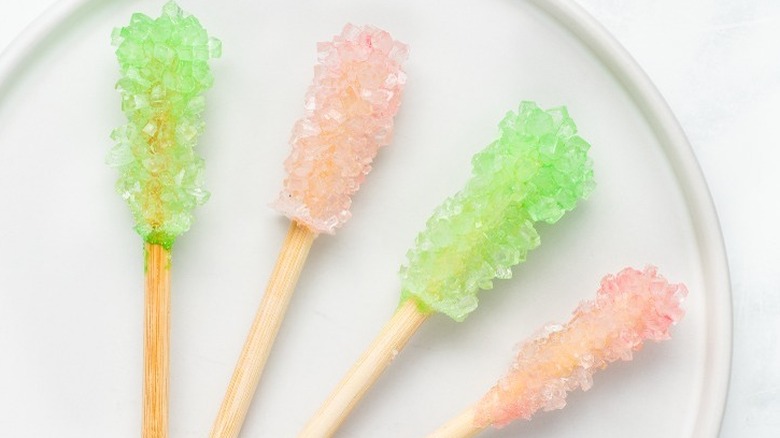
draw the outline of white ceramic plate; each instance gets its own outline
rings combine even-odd
[[[502,374],[512,358],[513,346],[547,321],[564,321],[579,300],[592,298],[602,276],[630,265],[656,264],[667,278],[689,285],[688,316],[674,330],[673,341],[645,348],[632,363],[620,363],[597,375],[592,391],[572,394],[565,410],[542,414],[485,436],[564,437],[710,437],[717,434],[726,391],[730,348],[730,312],[727,270],[716,218],[704,183],[682,132],[655,89],[621,48],[582,11],[565,1],[453,0],[448,2],[380,1],[214,2],[182,1],[224,45],[224,57],[213,63],[217,84],[208,94],[207,133],[200,142],[212,199],[198,211],[194,228],[176,244],[174,255],[172,333],[171,437],[201,437],[207,435],[288,223],[267,207],[280,188],[291,125],[301,115],[303,94],[311,79],[317,41],[330,39],[347,22],[376,24],[410,45],[409,82],[393,145],[383,150],[354,204],[354,218],[335,236],[323,236],[315,244],[246,423],[243,436],[293,437],[394,310],[398,297],[397,268],[432,209],[466,182],[470,156],[494,139],[498,120],[525,98],[547,107],[566,104],[592,149],[598,186],[591,198],[558,224],[541,228],[543,243],[510,280],[483,294],[480,309],[461,325],[439,316],[428,321],[343,427],[340,437],[420,437],[477,399]],[[124,203],[114,192],[115,171],[103,164],[111,130],[125,121],[113,86],[118,74],[109,34],[136,10],[157,15],[163,2],[61,1],[0,59],[0,428],[4,437],[135,437],[140,431],[142,284],[141,246]]]

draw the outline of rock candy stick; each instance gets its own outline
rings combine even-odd
[[[144,348],[143,437],[167,437],[170,291],[170,253],[175,240],[190,228],[193,209],[207,200],[208,194],[202,187],[203,159],[193,151],[198,138],[205,127],[201,116],[205,102],[202,93],[212,85],[213,80],[208,63],[209,59],[220,56],[221,45],[218,40],[210,38],[196,18],[183,12],[175,3],[169,2],[163,8],[162,15],[155,19],[142,14],[133,14],[129,26],[116,29],[112,35],[121,72],[117,86],[122,98],[122,108],[129,122],[113,132],[112,137],[116,144],[109,154],[108,162],[119,169],[118,191],[127,202],[136,222],[135,228],[145,241],[145,317]]]
[[[273,206],[293,221],[240,356],[211,433],[211,437],[236,437],[240,430],[308,252],[316,236],[322,233],[332,234],[350,218],[351,198],[371,169],[371,164],[379,148],[390,143],[395,115],[399,108],[406,77],[402,67],[408,52],[407,46],[393,39],[386,31],[370,26],[359,27],[348,24],[332,41],[318,44],[318,64],[315,68],[314,80],[305,98],[305,116],[295,124],[291,140],[292,152],[285,162],[287,174],[282,191]]]
[[[627,267],[616,275],[609,275],[603,278],[595,300],[582,302],[573,313],[571,320],[566,325],[548,325],[541,330],[536,338],[526,342],[522,345],[510,370],[481,400],[429,436],[429,438],[449,438],[472,437],[489,426],[502,427],[517,419],[529,419],[540,410],[546,411],[563,408],[566,404],[567,393],[581,387],[586,392],[592,385],[592,375],[616,360],[631,360],[635,351],[640,351],[645,340],[660,341],[668,339],[670,327],[678,322],[685,314],[680,305],[688,291],[683,284],[669,284],[651,265],[642,271]]]
[[[499,125],[501,136],[473,158],[472,176],[465,188],[438,207],[407,255],[408,261],[401,271],[401,303],[392,318],[302,431],[301,437],[331,436],[363,395],[430,314],[441,312],[460,322],[477,307],[478,290],[491,288],[494,278],[511,278],[511,268],[525,259],[528,251],[540,244],[535,222],[555,223],[593,188],[592,167],[587,154],[590,145],[575,133],[577,128],[564,107],[544,111],[532,102],[523,102],[517,112],[509,112]]]

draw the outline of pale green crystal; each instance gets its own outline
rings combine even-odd
[[[416,237],[415,247],[407,253],[407,263],[401,268],[402,302],[412,298],[424,312],[442,312],[456,320],[461,321],[478,306],[477,291],[492,288],[494,278],[511,278],[513,266],[525,260],[528,251],[539,245],[540,240],[533,223],[541,221],[553,223],[575,207],[578,200],[586,197],[594,187],[592,166],[587,153],[590,145],[576,134],[576,127],[563,106],[545,111],[532,102],[522,102],[517,113],[509,112],[500,124],[500,138],[472,158],[472,176],[464,189],[438,207],[428,221],[426,229]]]
[[[132,15],[129,26],[113,30],[112,40],[120,66],[121,76],[116,86],[122,96],[122,109],[128,119],[128,123],[114,131],[110,137],[117,143],[108,154],[108,163],[119,169],[120,175],[116,189],[128,203],[136,223],[135,229],[147,242],[161,245],[170,248],[176,237],[188,230],[192,221],[192,210],[206,201],[209,195],[203,188],[203,159],[193,151],[198,138],[205,128],[201,115],[206,104],[202,94],[214,81],[207,61],[220,55],[221,45],[218,40],[210,37],[195,17],[185,13],[172,1],[164,5],[161,17],[154,19],[139,13]]]

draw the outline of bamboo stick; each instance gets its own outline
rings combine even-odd
[[[293,221],[284,242],[272,274],[239,358],[211,432],[211,438],[234,438],[238,436],[275,339],[280,327],[296,284],[316,234],[307,228]]]
[[[474,407],[470,407],[443,425],[434,432],[428,435],[427,438],[470,438],[475,436],[481,432],[484,428],[476,426],[474,423],[475,411]]]
[[[428,315],[421,312],[412,300],[408,300],[399,307],[393,316],[373,342],[351,369],[299,435],[299,438],[319,438],[332,436],[358,402],[427,318]]]
[[[144,337],[144,368],[142,438],[166,438],[168,434],[168,408],[169,362],[170,314],[170,252],[160,245],[145,243],[145,314]]]

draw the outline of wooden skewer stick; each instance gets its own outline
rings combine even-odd
[[[170,314],[170,251],[159,245],[145,243],[146,258],[145,295],[144,359],[143,408],[142,438],[166,438],[168,434],[168,408],[169,362]]]
[[[377,337],[335,389],[300,434],[298,438],[319,438],[332,436],[357,403],[406,344],[423,322],[427,319],[428,315],[421,312],[413,300],[408,300],[399,307]]]
[[[443,425],[434,432],[428,435],[427,438],[470,438],[475,436],[481,432],[484,428],[476,426],[474,423],[475,411],[474,407],[470,407]]]
[[[213,438],[234,438],[238,436],[275,339],[280,327],[296,284],[316,234],[307,228],[293,221],[284,242],[272,274],[237,363],[210,435]]]

